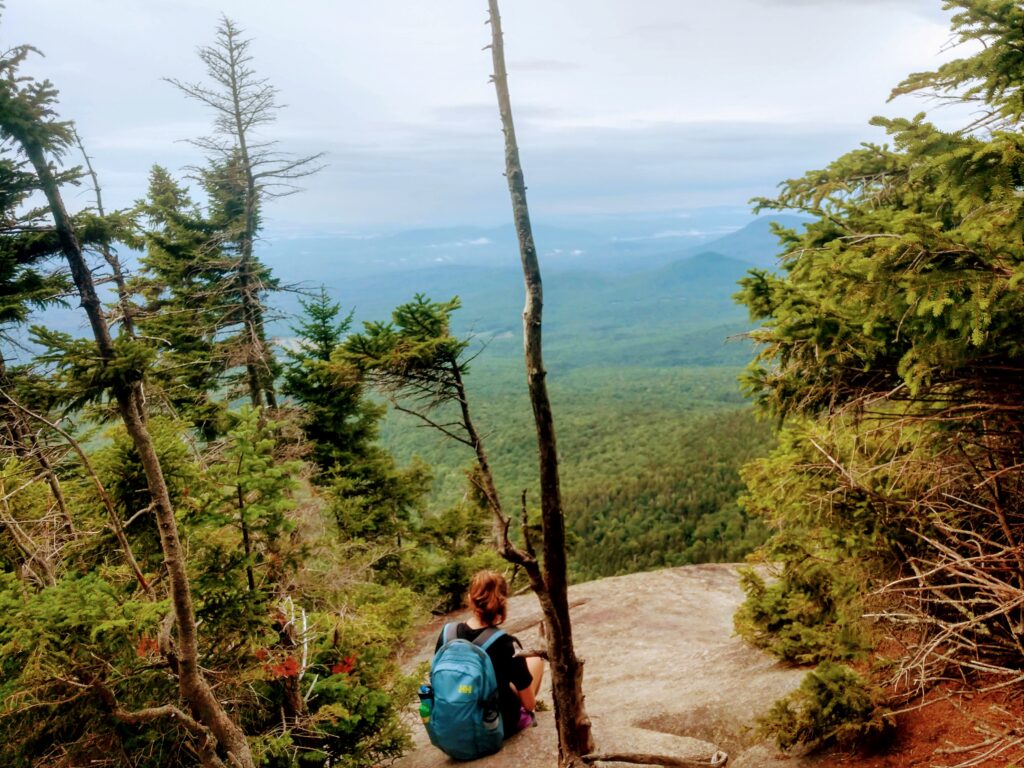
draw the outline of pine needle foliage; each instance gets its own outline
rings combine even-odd
[[[843,747],[870,742],[879,743],[890,733],[893,725],[892,717],[882,707],[880,691],[869,683],[850,667],[830,662],[823,662],[808,674],[797,690],[774,704],[770,711],[758,722],[761,732],[774,736],[780,748],[789,749],[800,744],[818,747],[837,745]]]
[[[1024,407],[1024,293],[1024,182],[1022,10],[1011,0],[948,0],[955,43],[982,42],[980,48],[931,72],[910,75],[892,95],[918,94],[975,107],[980,117],[960,130],[942,130],[925,117],[872,120],[888,134],[888,144],[865,143],[827,166],[783,183],[778,196],[757,200],[758,209],[801,211],[814,219],[801,230],[778,229],[782,250],[779,271],[757,270],[742,281],[739,299],[762,326],[750,335],[762,348],[743,381],[762,412],[790,425],[777,453],[747,470],[746,506],[765,515],[778,531],[766,548],[767,557],[781,563],[781,580],[772,586],[748,576],[748,602],[737,620],[749,637],[793,660],[842,659],[851,649],[847,639],[881,634],[901,649],[887,683],[897,700],[927,693],[941,679],[1020,675],[1021,541],[1024,534],[1024,479],[1021,449]],[[872,613],[870,634],[857,616]]]
[[[216,402],[215,393],[223,386],[230,363],[223,341],[232,324],[222,288],[231,268],[221,245],[222,235],[216,224],[205,217],[186,189],[164,168],[155,165],[151,170],[146,198],[138,203],[134,213],[143,230],[141,239],[146,247],[138,275],[130,283],[130,289],[141,297],[143,305],[136,310],[140,334],[154,341],[157,358],[149,377],[179,416],[190,420],[205,439],[213,439],[224,430],[224,404]]]
[[[362,382],[350,371],[331,362],[335,352],[339,350],[351,326],[352,314],[342,317],[340,305],[331,301],[325,289],[321,287],[320,294],[301,302],[304,312],[299,325],[292,330],[296,334],[294,347],[286,351],[288,362],[285,368],[283,391],[303,408],[302,427],[312,446],[312,459],[326,479],[342,470],[351,477],[354,468],[373,460],[377,450],[372,446],[378,435],[378,424],[386,409],[366,398]]]

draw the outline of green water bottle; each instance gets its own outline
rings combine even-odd
[[[422,721],[425,726],[429,723],[433,702],[433,694],[432,687],[428,685],[421,685],[418,691],[418,695],[420,700],[419,713]]]

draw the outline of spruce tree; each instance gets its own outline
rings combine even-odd
[[[297,563],[286,564],[281,560],[282,542],[294,526],[286,514],[296,505],[291,495],[298,485],[295,478],[301,468],[301,461],[279,461],[275,455],[274,424],[261,419],[258,412],[247,406],[232,414],[232,425],[226,436],[226,445],[218,452],[217,459],[210,469],[210,479],[217,489],[205,505],[204,516],[220,526],[237,527],[245,557],[246,580],[250,591],[276,597],[284,580],[285,569],[292,570]]]
[[[367,397],[362,373],[346,361],[345,348],[352,315],[341,317],[341,306],[331,301],[323,287],[311,301],[302,301],[305,317],[296,329],[296,346],[286,353],[289,359],[284,378],[284,390],[301,408],[301,423],[319,472],[315,481],[326,488],[341,540],[383,545],[399,552],[413,528],[413,518],[420,511],[429,482],[425,469],[417,462],[407,469],[398,468],[393,457],[378,445],[379,424],[386,408]],[[382,555],[377,562],[378,571],[394,570],[398,562],[395,556]]]
[[[252,66],[251,41],[242,37],[242,30],[223,15],[213,44],[199,49],[199,56],[206,67],[209,84],[167,79],[186,96],[207,106],[214,114],[214,134],[191,142],[207,153],[209,164],[203,176],[220,215],[225,243],[232,243],[236,257],[231,288],[240,303],[243,331],[238,337],[245,349],[243,357],[251,405],[277,407],[275,388],[277,365],[265,331],[265,295],[273,288],[268,271],[255,254],[263,204],[269,199],[296,191],[295,181],[318,171],[321,154],[293,157],[276,150],[276,142],[259,137],[259,130],[273,122],[278,109],[277,90],[266,80],[257,76]]]
[[[332,302],[323,287],[320,293],[311,300],[301,302],[305,314],[299,326],[293,329],[296,335],[294,347],[285,352],[288,359],[284,379],[284,392],[302,406],[302,425],[307,438],[311,442],[313,461],[326,476],[339,472],[351,473],[353,467],[368,460],[378,433],[378,425],[385,409],[365,397],[361,380],[332,363],[332,356],[341,345],[351,325],[352,313],[342,318],[340,305]]]
[[[29,196],[38,191],[35,177],[12,157],[0,157],[0,338],[10,350],[13,332],[28,321],[31,311],[59,303],[68,283],[66,276],[46,264],[56,253],[58,245],[45,220],[44,211],[37,208],[25,209]],[[74,530],[74,524],[67,506],[49,446],[36,436],[24,413],[14,406],[13,400],[18,394],[17,373],[10,370],[0,351],[0,402],[6,448],[29,466],[35,466],[43,473],[51,490],[59,515],[59,524],[68,534]]]
[[[151,170],[147,198],[136,205],[136,212],[145,224],[143,239],[146,247],[138,277],[132,281],[131,288],[143,297],[145,305],[138,310],[140,332],[157,345],[157,358],[152,373],[152,381],[181,417],[189,420],[204,438],[210,439],[221,433],[226,407],[213,396],[222,385],[228,364],[228,357],[222,338],[230,323],[230,314],[224,310],[223,283],[231,269],[219,241],[217,227],[204,217],[187,192],[165,169],[156,166]]]

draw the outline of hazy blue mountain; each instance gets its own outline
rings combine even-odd
[[[743,254],[749,251],[757,258],[765,258],[761,251],[775,249],[774,238],[767,234],[767,225],[736,209],[707,209],[670,216],[588,217],[571,220],[567,225],[535,224],[535,241],[546,272],[584,269],[592,271],[622,273],[648,270],[703,250],[713,250],[739,259],[746,256],[732,251],[728,240],[722,249],[714,246],[721,238],[754,227]],[[272,266],[281,268],[281,277],[290,282],[343,278],[351,279],[455,264],[482,267],[517,267],[518,248],[512,224],[495,227],[451,227],[410,230],[388,233],[268,237],[259,247],[260,256]]]
[[[771,231],[771,225],[774,221],[784,227],[802,230],[802,225],[810,220],[805,217],[775,214],[777,215],[760,217],[741,229],[720,238],[705,246],[693,246],[687,250],[685,254],[696,254],[705,250],[710,250],[728,257],[749,263],[762,268],[773,268],[777,266],[777,256],[779,249],[777,239]]]
[[[545,330],[548,355],[569,365],[697,365],[738,364],[748,356],[747,346],[724,341],[747,327],[746,313],[732,302],[737,280],[753,265],[772,266],[778,245],[767,224],[772,218],[792,227],[802,220],[793,216],[760,217],[737,229],[731,223],[739,220],[734,210],[711,211],[688,218],[660,216],[576,221],[572,227],[538,226],[535,234],[545,274]],[[518,357],[521,353],[522,280],[513,230],[509,227],[458,227],[413,230],[383,235],[291,237],[261,243],[260,255],[284,284],[314,291],[321,283],[346,310],[354,310],[357,321],[388,319],[393,308],[419,292],[440,301],[459,295],[463,304],[454,321],[457,332],[474,334],[489,345],[487,356]],[[273,297],[278,316],[269,324],[272,335],[289,338],[301,295],[287,292]],[[77,334],[86,330],[80,309],[48,311],[45,324]],[[715,230],[731,230],[717,239],[711,236]],[[123,254],[130,265],[133,254]]]
[[[456,227],[411,230],[388,234],[348,235],[282,238],[261,243],[260,256],[285,283],[316,286],[324,282],[331,291],[350,292],[367,284],[379,289],[385,276],[434,280],[429,271],[453,266],[514,271],[518,269],[518,248],[512,225],[497,227]],[[535,240],[545,273],[585,271],[619,275],[649,271],[702,252],[713,252],[759,266],[771,266],[778,249],[776,238],[768,230],[773,219],[792,227],[803,221],[794,215],[739,219],[733,218],[734,225],[719,223],[722,219],[703,220],[695,225],[684,219],[605,220],[592,222],[593,230],[545,225],[535,227]]]
[[[748,328],[746,312],[732,301],[739,280],[752,265],[707,251],[645,272],[618,275],[589,271],[550,271],[545,278],[545,349],[551,360],[570,365],[703,365],[740,364],[750,355],[747,345],[726,342],[727,338]],[[392,309],[418,292],[440,301],[458,295],[464,307],[454,317],[455,332],[474,335],[488,346],[487,357],[517,357],[521,355],[522,276],[517,268],[444,265],[349,280],[341,290],[331,290],[347,309],[354,309],[357,320],[388,320]],[[288,323],[276,323],[271,330],[277,336],[289,336]]]
[[[725,341],[749,327],[746,312],[732,301],[737,281],[754,265],[773,265],[778,245],[768,226],[772,218],[792,227],[801,221],[798,217],[762,217],[721,237],[677,251],[656,251],[668,238],[621,240],[576,229],[538,227],[537,248],[561,252],[541,259],[545,275],[545,345],[549,355],[569,365],[697,365],[740,364],[750,355],[747,345]],[[265,251],[266,260],[283,281],[316,285],[322,282],[345,308],[354,310],[357,321],[389,319],[392,308],[420,292],[438,301],[460,296],[463,306],[454,319],[456,332],[473,334],[488,344],[488,357],[520,356],[523,285],[512,227],[487,229],[463,227],[403,232],[383,238],[346,242],[332,258],[328,242],[287,241],[287,260],[284,248]],[[284,295],[277,305],[288,314],[298,311],[298,295]],[[276,336],[290,336],[288,323],[278,322],[271,327]],[[663,232],[661,220],[644,222],[647,231]],[[358,270],[344,265],[363,257]]]

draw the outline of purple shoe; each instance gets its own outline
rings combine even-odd
[[[525,730],[527,728],[536,726],[536,719],[534,713],[522,706],[521,705],[519,720],[517,726],[517,731]]]

